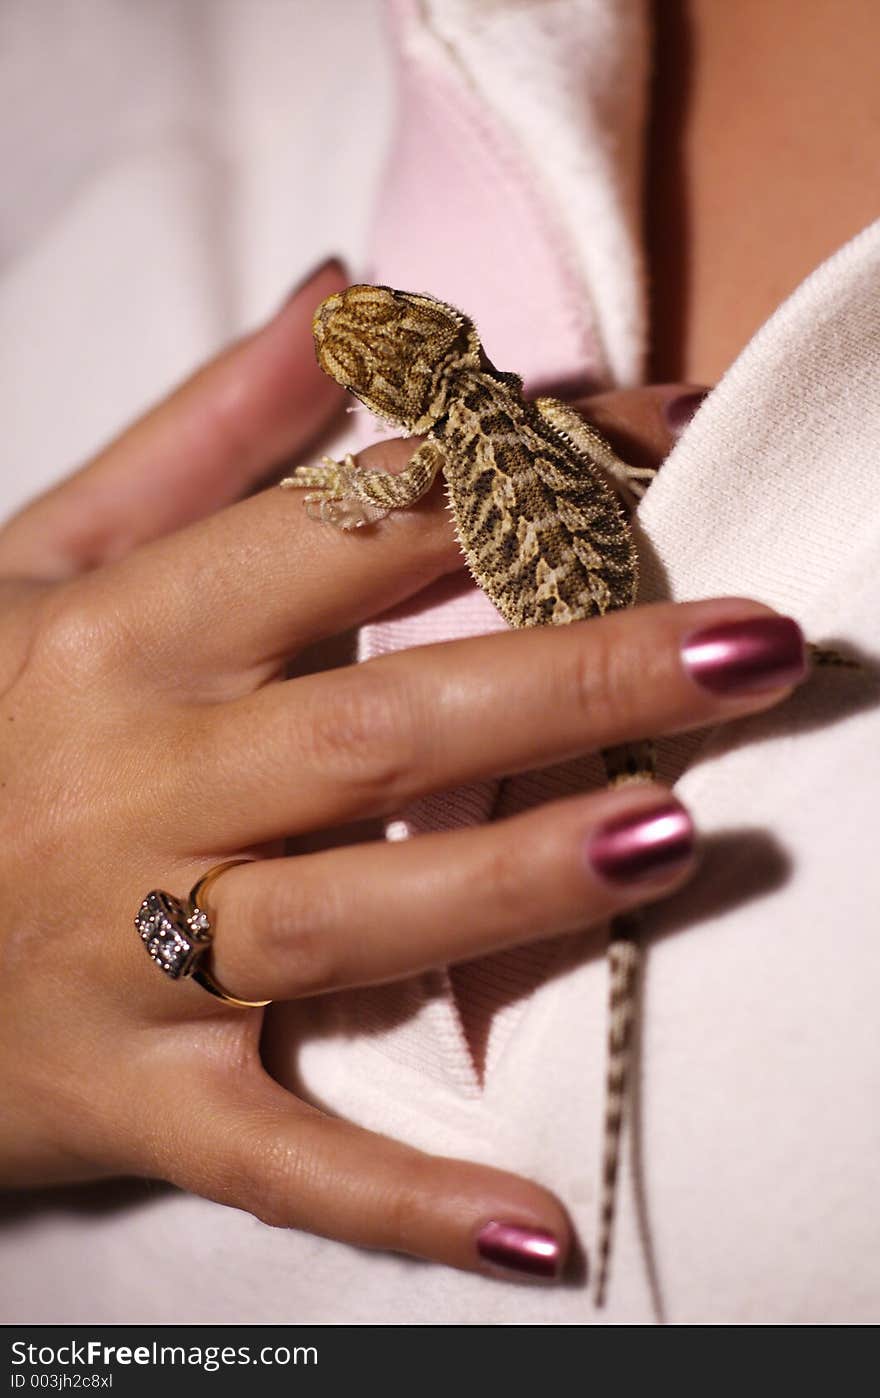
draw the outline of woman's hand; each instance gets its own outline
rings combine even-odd
[[[132,923],[143,895],[157,885],[182,895],[214,864],[247,854],[277,855],[228,870],[213,885],[213,975],[241,999],[286,999],[395,978],[521,941],[581,928],[680,886],[693,867],[690,821],[666,791],[647,787],[573,798],[479,829],[277,858],[282,839],[393,811],[417,794],[558,761],[600,746],[723,720],[777,702],[803,672],[799,637],[756,603],[732,600],[647,608],[582,624],[430,646],[340,670],[277,683],[286,662],[306,645],[361,623],[461,564],[441,494],[356,536],[314,525],[296,498],[273,489],[230,504],[328,424],[342,395],[313,365],[310,310],[343,281],[331,263],[261,331],[221,356],[75,476],[16,517],[0,535],[0,821],[0,1184],[16,1187],[122,1173],[159,1177],[282,1225],[491,1272],[502,1264],[535,1275],[556,1276],[570,1244],[564,1207],[539,1185],[491,1168],[430,1156],[324,1115],[285,1091],[263,1070],[258,1053],[261,1011],[228,1008],[191,981],[169,981],[148,958]],[[743,652],[716,638],[712,673],[693,667],[693,634],[748,618],[753,622],[744,690]],[[671,389],[596,405],[606,431],[657,416]],[[367,453],[374,465],[402,467],[412,446],[393,441]]]

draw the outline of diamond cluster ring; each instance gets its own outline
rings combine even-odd
[[[171,979],[190,978],[223,1002],[241,1008],[262,1007],[272,1002],[243,1000],[228,993],[209,972],[206,963],[214,938],[214,931],[206,904],[206,895],[209,886],[223,871],[250,860],[232,860],[215,866],[199,879],[185,902],[162,890],[152,890],[144,899],[134,920],[136,928],[152,961]]]

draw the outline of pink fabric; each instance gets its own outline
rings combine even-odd
[[[465,309],[476,321],[489,356],[501,369],[516,369],[532,393],[543,385],[564,383],[584,389],[608,377],[590,309],[573,269],[573,251],[551,207],[538,196],[539,180],[510,136],[441,48],[415,41],[416,14],[410,0],[400,0],[391,7],[398,55],[400,120],[380,199],[368,280],[430,293]],[[391,1014],[405,995],[410,1006],[388,1051],[416,1054],[423,1065],[474,1093],[512,1029],[526,997],[548,971],[558,944],[537,942],[423,978],[419,986],[378,988],[354,1007],[358,1021]],[[603,780],[596,760],[585,760],[565,768],[501,782],[491,781],[428,797],[403,810],[386,828],[390,839],[472,825],[595,785]],[[500,630],[506,626],[494,606],[465,578],[428,591],[417,601],[361,631],[360,659],[419,645]],[[430,1008],[432,1035],[417,1027],[412,995]],[[369,426],[362,424],[363,441],[369,440]]]
[[[540,197],[538,180],[521,150],[439,44],[431,49],[417,39],[415,7],[410,0],[397,0],[390,8],[398,65],[398,119],[377,209],[369,277],[388,284],[429,293],[462,307],[476,320],[490,355],[501,369],[513,368],[524,377],[528,391],[575,376],[582,384],[605,378],[607,372],[574,262],[574,251],[553,209]]]

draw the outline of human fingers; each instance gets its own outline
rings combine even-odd
[[[561,627],[532,628],[411,649],[345,669],[305,676],[222,705],[188,706],[179,712],[176,745],[182,759],[166,775],[162,801],[173,813],[168,834],[188,848],[230,848],[395,811],[421,794],[563,761],[588,751],[728,720],[778,703],[806,674],[805,648],[798,625],[753,600],[718,599],[684,604],[656,604]]]
[[[86,580],[90,610],[109,619],[108,630],[137,635],[155,674],[170,674],[196,698],[251,690],[301,649],[319,639],[345,631],[417,593],[434,580],[463,566],[442,493],[437,489],[414,510],[395,512],[372,528],[350,532],[323,526],[307,516],[295,494],[273,488],[240,502],[183,531],[155,542]],[[413,452],[413,441],[391,440],[366,449],[358,459],[366,468],[397,472],[405,467]]]
[[[559,1200],[536,1183],[481,1164],[430,1155],[324,1114],[290,1095],[257,1067],[238,1075],[194,1070],[183,1075],[171,1099],[166,1091],[153,1113],[160,1123],[145,1142],[134,1166],[188,1190],[251,1213],[272,1226],[301,1229],[357,1246],[402,1252],[463,1269],[513,1279],[554,1281],[560,1277],[570,1245],[570,1226]]]
[[[272,668],[304,646],[356,625],[411,595],[460,564],[460,553],[440,491],[434,490],[417,509],[393,513],[370,530],[348,532],[318,526],[305,514],[300,497],[270,490],[136,556],[125,576],[108,579],[115,600],[127,592],[137,613],[138,631],[150,635],[149,651],[159,659],[170,647],[172,664],[185,652],[195,686],[201,673],[222,686],[229,668]],[[631,465],[656,467],[669,450],[688,413],[692,413],[706,392],[683,385],[658,385],[595,395],[577,405]],[[413,441],[392,440],[366,450],[358,458],[359,467],[395,472],[404,469],[416,448]],[[181,617],[169,640],[167,619],[170,593],[179,597]]]
[[[232,501],[262,477],[269,468],[302,449],[341,409],[345,396],[315,363],[311,326],[313,309],[324,297],[345,284],[345,273],[337,260],[330,260],[310,275],[268,323],[223,351],[79,470],[16,515],[0,533],[0,574],[63,578],[124,555],[140,543],[167,533]]]
[[[221,932],[212,949],[213,967],[221,984],[238,998],[279,1000],[391,980],[528,941],[600,925],[613,914],[663,896],[683,883],[695,865],[692,822],[682,806],[663,787],[641,786],[554,802],[516,817],[472,829],[424,835],[409,841],[364,844],[229,869],[210,889],[210,916]]]
[[[395,512],[369,529],[348,532],[320,525],[306,515],[299,496],[272,489],[223,511],[174,536],[139,551],[99,581],[119,623],[138,634],[161,674],[171,667],[179,674],[182,656],[186,658],[185,682],[197,692],[207,686],[212,693],[251,687],[304,646],[357,625],[414,594],[439,577],[461,568],[461,555],[441,491],[434,489],[416,509]],[[597,395],[586,404],[597,422],[634,461],[656,464],[672,442],[671,429],[663,428],[663,406],[676,398],[676,386]],[[395,440],[376,445],[360,454],[357,464],[366,470],[403,471],[414,451],[414,441]]]

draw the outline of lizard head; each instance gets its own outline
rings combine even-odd
[[[427,433],[447,412],[447,396],[459,372],[479,368],[485,361],[474,325],[456,309],[429,296],[398,291],[383,286],[355,285],[324,300],[314,313],[313,329],[318,363],[323,370],[376,414],[409,434]]]

